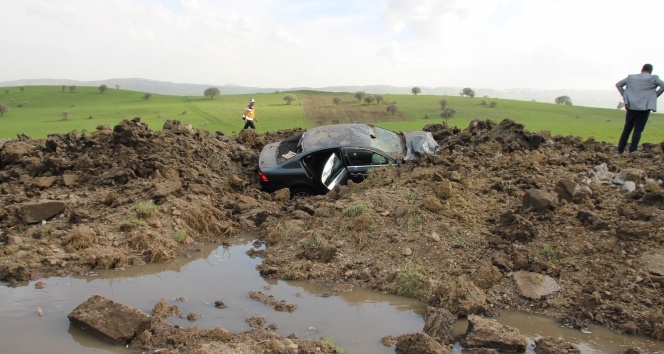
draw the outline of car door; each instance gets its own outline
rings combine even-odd
[[[312,152],[301,160],[303,166],[307,173],[310,177],[313,189],[325,193],[332,189],[337,185],[343,185],[347,183],[348,179],[348,171],[345,165],[341,150],[337,149],[327,149],[320,151]]]
[[[369,149],[357,147],[349,147],[343,149],[347,162],[347,167],[349,178],[358,183],[364,180],[369,170],[374,168],[397,163],[394,159],[385,154]]]

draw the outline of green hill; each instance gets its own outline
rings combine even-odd
[[[307,91],[228,95],[217,96],[212,99],[202,96],[179,96],[155,94],[148,100],[143,98],[144,93],[111,88],[101,95],[97,87],[78,87],[72,92],[68,87],[54,86],[25,86],[22,91],[19,87],[6,87],[0,95],[0,102],[10,109],[1,117],[0,138],[11,138],[23,133],[34,138],[41,138],[54,133],[67,133],[73,130],[92,132],[99,125],[115,125],[123,119],[138,117],[152,129],[161,129],[165,120],[177,120],[201,129],[235,135],[243,126],[241,115],[250,97],[256,99],[259,132],[336,123],[357,122],[373,123],[394,130],[417,130],[427,124],[442,123],[440,100],[445,99],[449,108],[453,108],[457,113],[447,123],[463,129],[474,119],[491,119],[498,121],[508,118],[525,125],[528,131],[548,130],[554,135],[577,136],[616,143],[624,122],[624,110],[559,105],[526,101],[475,97],[385,94],[382,101],[368,104],[353,97],[354,93]],[[661,114],[652,114],[642,138],[642,142],[658,143],[664,140],[664,121]],[[386,106],[395,104],[398,110],[395,114],[387,113]],[[297,99],[290,104],[282,99],[289,93]],[[338,104],[332,103],[335,97],[341,98]],[[69,119],[64,119],[63,112],[69,112]]]

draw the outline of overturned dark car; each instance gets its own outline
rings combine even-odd
[[[303,197],[326,194],[337,185],[344,185],[350,180],[361,182],[370,169],[384,166],[397,165],[405,161],[416,159],[426,153],[432,154],[438,152],[439,147],[429,131],[413,131],[398,133],[376,126],[365,124],[338,124],[313,128],[297,134],[286,140],[266,145],[260,153],[258,171],[258,180],[263,191],[272,192],[285,188],[289,189],[292,197]]]

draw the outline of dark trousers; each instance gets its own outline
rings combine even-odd
[[[619,141],[618,148],[618,153],[624,153],[629,137],[633,129],[633,134],[629,148],[629,152],[637,151],[639,140],[640,142],[641,135],[649,118],[650,110],[628,110],[626,113],[625,123],[622,134]]]
[[[253,120],[250,120],[246,119],[245,121],[245,125],[243,129],[243,130],[248,128],[255,129],[256,129]]]

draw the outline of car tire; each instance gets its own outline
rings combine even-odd
[[[313,195],[313,193],[310,189],[302,187],[298,188],[296,188],[291,191],[291,199],[298,198],[304,198],[309,197]]]

